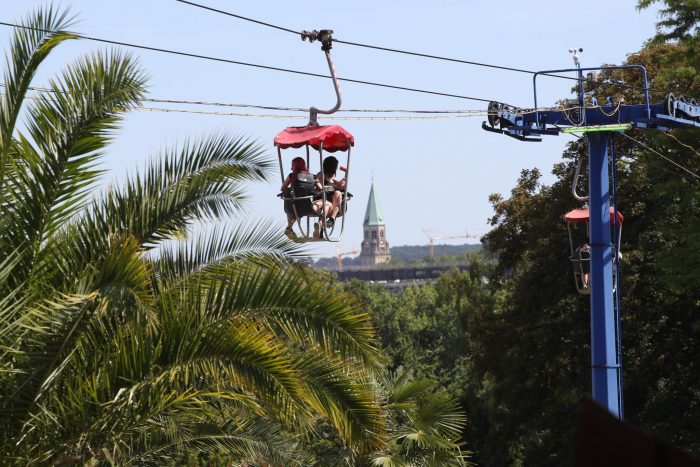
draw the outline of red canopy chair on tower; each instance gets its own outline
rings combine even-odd
[[[570,244],[571,259],[576,287],[579,294],[590,295],[589,281],[590,277],[590,248],[588,239],[589,225],[589,211],[586,207],[585,209],[575,209],[569,212],[564,216],[566,221]],[[614,258],[620,254],[621,231],[624,218],[621,212],[617,211],[617,222],[615,222],[615,211],[613,207],[610,207],[610,222],[611,226],[614,230],[611,235],[612,241],[613,284],[615,284],[616,271]]]

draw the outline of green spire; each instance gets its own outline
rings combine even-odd
[[[364,221],[364,225],[384,225],[384,221],[377,198],[375,194],[374,185],[372,180],[371,189],[368,202],[365,216]]]

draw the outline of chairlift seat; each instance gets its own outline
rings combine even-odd
[[[570,250],[570,259],[573,267],[573,271],[576,287],[578,292],[583,295],[590,295],[590,247],[588,243],[587,227],[585,237],[576,239],[576,236],[581,237],[582,233],[575,234],[574,229],[575,225],[585,224],[586,228],[590,220],[589,209],[575,209],[565,214],[564,218],[566,222],[569,236]],[[611,238],[612,242],[611,246],[613,256],[617,255],[620,256],[619,252],[620,248],[622,223],[624,222],[624,217],[620,211],[617,211],[617,222],[615,222],[615,209],[611,206],[609,209],[611,227],[616,224],[616,231],[612,232]],[[615,291],[615,282],[614,278],[617,272],[615,264],[613,264],[613,291]]]
[[[299,173],[296,177],[296,182],[294,187],[288,187],[283,191],[284,207],[285,213],[293,216],[297,215],[301,217],[315,214],[313,206],[315,181],[313,175],[308,173]]]

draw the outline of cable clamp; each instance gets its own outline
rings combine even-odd
[[[311,43],[317,40],[322,43],[321,49],[326,52],[330,51],[332,47],[332,43],[333,39],[332,36],[333,30],[327,29],[323,29],[319,31],[315,30],[311,31],[307,31],[305,30],[301,32],[301,38],[303,42],[308,39],[310,43]]]

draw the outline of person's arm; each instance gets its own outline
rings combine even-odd
[[[336,189],[342,190],[346,190],[347,182],[345,176],[343,179],[339,180],[335,180],[334,184]],[[343,165],[339,166],[339,168],[342,172],[346,173],[347,171],[347,167]]]
[[[321,173],[318,173],[315,180],[315,187],[316,191],[321,191],[323,190],[323,186],[321,178]]]
[[[281,187],[280,191],[282,191],[286,188],[291,184],[291,178],[289,174],[285,179]]]

